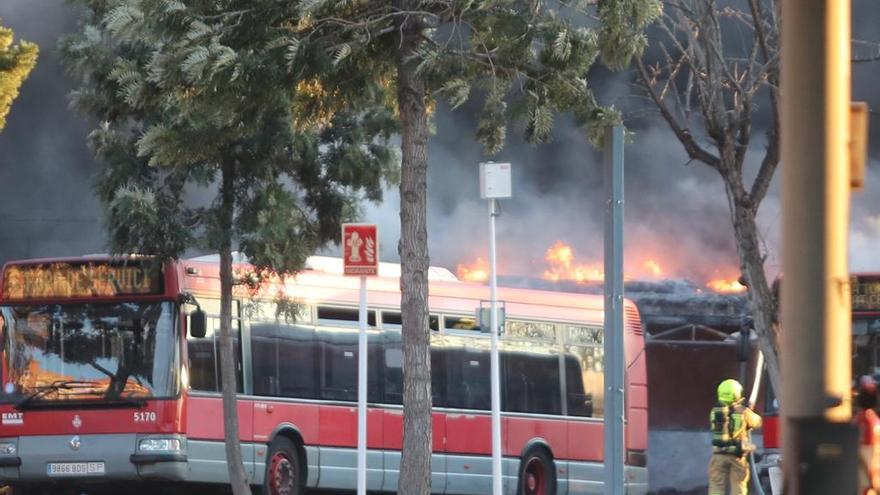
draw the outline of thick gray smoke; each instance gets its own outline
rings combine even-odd
[[[25,257],[57,256],[96,252],[103,250],[104,236],[101,226],[98,203],[90,189],[91,179],[98,169],[86,144],[86,136],[92,125],[67,109],[67,94],[71,85],[62,70],[56,45],[59,35],[76,28],[76,20],[65,3],[60,1],[3,0],[0,4],[0,17],[5,25],[14,29],[17,38],[39,43],[41,53],[37,66],[23,86],[20,96],[13,105],[6,128],[0,135],[0,255],[0,262]]]
[[[60,65],[56,45],[59,36],[76,28],[76,19],[68,5],[60,0],[0,0],[0,18],[21,37],[41,44],[41,59],[12,109],[7,129],[0,135],[0,261],[24,257],[74,255],[106,249],[98,205],[89,187],[98,168],[84,142],[92,124],[68,109],[66,96],[71,86]],[[649,258],[659,263],[665,277],[702,281],[715,276],[728,277],[737,275],[737,260],[724,191],[715,172],[698,163],[688,164],[683,150],[659,119],[641,112],[627,123],[635,130],[635,139],[626,149],[626,220],[627,262],[636,269]],[[519,129],[510,129],[508,147],[494,160],[514,163],[513,199],[502,201],[503,214],[498,221],[499,270],[504,275],[537,275],[547,268],[543,254],[558,239],[572,246],[579,262],[601,262],[603,201],[601,153],[591,147],[570,121],[560,118],[552,143],[537,147],[522,142]],[[457,264],[487,257],[487,207],[478,194],[478,163],[486,159],[473,137],[473,109],[464,108],[451,113],[442,107],[435,118],[436,133],[430,143],[429,204],[429,238],[432,263],[454,269]],[[880,243],[880,125],[872,126],[872,165],[866,190],[853,196],[852,269],[880,271],[880,261],[873,257]],[[380,224],[383,260],[396,261],[399,232],[398,195],[391,189],[383,205],[366,205],[364,220]],[[598,70],[595,84],[602,101],[630,109],[645,103],[630,96],[632,74],[611,75]],[[780,208],[775,186],[759,214],[770,254],[768,269],[779,270]],[[873,108],[880,108],[880,98],[874,89],[880,82],[880,61],[854,67],[854,99],[868,100]],[[880,28],[872,21],[880,10],[872,0],[854,1],[854,37],[880,41]],[[760,133],[757,129],[752,161],[760,159]],[[862,46],[863,56],[872,54],[872,46]]]

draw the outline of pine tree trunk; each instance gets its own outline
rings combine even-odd
[[[235,171],[233,163],[226,161],[222,168],[221,199],[219,220],[222,239],[219,246],[220,264],[221,299],[220,343],[221,375],[225,447],[230,483],[234,495],[250,495],[250,487],[243,465],[240,446],[236,390],[236,372],[231,325],[232,321],[232,296],[233,280],[231,242],[234,201],[233,184]]]
[[[768,283],[764,269],[754,209],[735,203],[732,214],[737,248],[741,263],[741,270],[748,286],[749,304],[759,342],[759,346],[763,354],[770,381],[778,397],[781,390],[781,379],[779,355],[779,342],[778,327],[775,323],[778,303]]]
[[[414,16],[409,16],[399,28],[401,36],[398,58],[398,101],[402,131],[402,154],[400,196],[401,232],[399,246],[401,269],[403,360],[403,404],[404,420],[403,445],[398,490],[399,494],[429,495],[430,491],[432,428],[432,403],[430,369],[427,272],[429,264],[426,221],[427,169],[427,142],[428,132],[424,82],[415,72],[413,65],[406,61],[417,46],[420,26]],[[407,9],[406,1],[399,3],[400,9]]]

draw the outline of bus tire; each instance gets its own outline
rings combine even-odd
[[[522,457],[519,470],[517,495],[555,495],[557,482],[555,465],[552,458],[545,449],[539,448],[530,450],[526,455]]]
[[[294,442],[284,436],[278,436],[270,443],[266,464],[266,469],[262,493],[264,495],[300,495],[304,494],[306,480],[305,479],[304,460],[300,454],[301,450]]]

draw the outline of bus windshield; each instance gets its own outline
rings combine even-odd
[[[173,303],[168,302],[115,302],[111,303],[20,305],[0,307],[0,323],[5,363],[5,372],[0,400],[15,402],[19,407],[42,405],[62,405],[73,401],[134,403],[149,398],[174,397],[178,391],[178,354],[177,327]]]

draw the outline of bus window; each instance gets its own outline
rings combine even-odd
[[[562,411],[559,366],[559,360],[557,355],[544,355],[526,352],[506,352],[501,355],[501,365],[503,370],[502,401],[502,406],[505,411],[527,413],[560,415]]]
[[[447,376],[446,354],[445,349],[431,346],[431,363],[432,391],[432,403],[434,407],[448,407],[447,388],[446,376]]]
[[[446,316],[444,319],[444,329],[457,330],[480,331],[480,328],[474,316]]]
[[[357,401],[358,334],[356,329],[319,329],[317,342],[321,349],[316,354],[320,353],[323,359],[319,369],[321,374],[320,384],[321,398],[328,400],[349,401],[353,402]],[[368,402],[383,402],[381,383],[383,383],[382,346],[379,335],[372,333],[368,335]]]
[[[446,363],[446,382],[450,385],[447,390],[447,407],[457,408],[485,410],[490,409],[491,403],[490,386],[489,353],[469,350],[461,347],[452,347],[445,349]]]
[[[279,323],[258,322],[251,325],[251,344],[253,359],[253,384],[254,394],[295,398],[319,398],[317,382],[317,372],[315,347],[315,332],[311,328]]]
[[[566,395],[568,415],[572,416],[587,417],[593,417],[593,402],[591,394],[587,394],[584,388],[584,384],[580,361],[573,355],[566,355],[564,358],[566,378]]]
[[[384,364],[384,402],[391,404],[402,404],[403,382],[403,357],[400,334],[394,333],[385,333],[385,346],[383,350]],[[432,341],[431,354],[432,401],[434,407],[447,407],[446,392],[446,368],[445,349],[434,346]],[[370,359],[374,359],[371,354]]]
[[[402,404],[403,380],[403,359],[401,339],[401,335],[398,333],[385,332],[383,336],[384,340],[384,351],[382,354],[384,365],[384,399],[387,403],[394,404]]]
[[[353,331],[342,332],[338,331],[331,332],[325,331],[319,331],[321,353],[323,358],[321,391],[323,399],[347,401],[357,401],[357,334]]]
[[[400,312],[396,311],[382,311],[382,326],[386,329],[400,329],[402,326],[402,317]],[[429,328],[434,331],[437,331],[439,327],[439,317],[436,315],[429,315]]]
[[[300,325],[310,323],[312,319],[310,305],[293,300],[277,300],[275,301],[252,301],[242,305],[241,310],[245,317],[251,320],[281,320],[287,323]]]
[[[572,416],[603,417],[604,395],[603,351],[601,347],[593,346],[578,346],[568,345],[566,349],[565,361],[566,373],[566,390],[568,414]]]
[[[357,326],[359,323],[359,308],[345,308],[337,307],[319,306],[317,309],[317,316],[319,324],[334,325]],[[367,326],[376,327],[376,310],[367,310]]]
[[[187,342],[189,362],[189,377],[190,385],[193,390],[216,392],[221,391],[220,337],[220,318],[209,314],[207,321],[207,332],[205,338],[188,338]],[[233,318],[232,323],[232,331],[234,355],[236,362],[236,378],[237,392],[242,393],[242,377],[240,331],[240,320]]]
[[[569,415],[575,416],[602,417],[604,404],[604,347],[604,330],[600,327],[574,326],[566,326],[565,336],[567,344],[565,347],[566,397]]]
[[[318,362],[316,351],[315,331],[311,328],[292,325],[280,324],[279,329],[277,353],[278,357],[278,394],[283,397],[300,398],[318,398]]]

